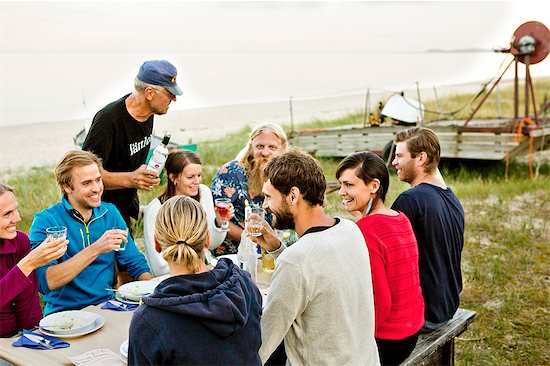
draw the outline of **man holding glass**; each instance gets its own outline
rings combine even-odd
[[[36,247],[45,240],[48,228],[63,226],[66,230],[66,236],[69,241],[66,253],[62,257],[36,269],[39,290],[43,295],[45,304],[44,315],[64,310],[80,309],[106,301],[113,297],[113,292],[105,290],[112,287],[115,274],[115,262],[121,270],[126,270],[133,279],[144,280],[152,278],[146,259],[138,250],[128,233],[128,229],[121,215],[114,205],[100,201],[103,191],[100,159],[92,153],[85,151],[68,151],[55,167],[56,180],[63,194],[60,202],[36,214],[30,229],[30,239],[32,247]]]
[[[139,200],[136,189],[151,190],[161,181],[153,172],[147,172],[145,163],[150,149],[154,115],[161,115],[166,114],[172,101],[176,101],[176,97],[182,95],[182,91],[176,83],[177,71],[172,64],[164,60],[151,60],[143,63],[134,82],[135,91],[107,105],[95,115],[91,126],[83,145],[83,150],[91,151],[102,159],[103,165],[101,172],[106,191],[102,200],[115,204],[129,227],[131,227],[130,217],[137,219],[139,211]]]
[[[326,183],[321,165],[308,154],[297,150],[292,150],[272,159],[265,169],[266,179],[262,189],[265,196],[264,208],[273,214],[273,226],[278,229],[294,229],[300,238],[297,242],[288,248],[280,242],[272,228],[264,220],[261,236],[251,238],[276,258],[276,266],[261,322],[262,332],[261,359],[264,364],[283,339],[287,357],[292,365],[379,365],[379,358],[374,336],[374,304],[369,255],[363,236],[357,226],[347,219],[326,216],[323,207]]]

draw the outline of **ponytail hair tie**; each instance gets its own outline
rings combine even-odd
[[[181,240],[179,240],[175,243],[178,244],[180,244],[189,245],[185,242],[187,241]]]

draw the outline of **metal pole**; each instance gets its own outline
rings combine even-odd
[[[514,123],[518,123],[517,122],[519,115],[519,95],[518,74],[518,61],[517,57],[514,57],[515,67],[514,88]]]
[[[529,55],[525,55],[525,61],[524,61],[526,69],[525,74],[525,90],[524,94],[525,104],[525,110],[524,117],[529,117],[529,89],[529,85],[531,81],[530,78],[529,65],[530,57]]]
[[[439,115],[439,119],[443,120],[443,115],[440,103],[435,85],[433,87],[434,94],[436,99]]]
[[[502,116],[501,109],[501,99],[500,88],[498,84],[497,85],[496,89],[497,91],[497,114],[499,118]]]
[[[419,84],[420,83],[416,82],[419,105],[421,119],[420,124],[422,126],[424,125],[424,121],[423,110],[421,106],[422,105],[421,100],[419,88]]]
[[[365,103],[365,109],[363,121],[363,127],[367,127],[366,126],[367,119],[370,114],[370,90],[371,89],[367,88],[367,91]]]
[[[292,101],[293,97],[291,96],[289,99],[290,112],[291,124],[291,132],[294,132],[294,127],[293,110],[293,105]]]
[[[468,124],[473,118],[477,112],[481,107],[485,101],[490,95],[491,93],[498,84],[514,60],[512,60],[508,65],[500,76],[494,83],[490,89],[481,101],[474,110],[470,116],[466,121],[463,126],[463,127],[467,127]]]

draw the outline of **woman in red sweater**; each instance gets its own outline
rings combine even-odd
[[[406,216],[385,206],[384,201],[389,185],[389,173],[383,160],[373,153],[361,152],[346,157],[338,166],[336,176],[341,184],[339,193],[343,200],[344,208],[357,219],[357,223],[364,236],[369,251],[372,275],[375,309],[375,334],[382,365],[398,365],[409,356],[416,344],[418,333],[424,323],[424,304],[420,286],[417,242],[410,222]]]

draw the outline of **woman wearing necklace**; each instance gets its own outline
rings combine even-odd
[[[357,223],[364,236],[369,252],[372,275],[375,309],[375,335],[382,365],[390,365],[399,364],[409,356],[416,344],[418,333],[424,324],[424,304],[420,287],[417,242],[410,222],[406,216],[385,206],[384,202],[389,186],[389,173],[383,160],[373,153],[361,152],[347,156],[338,166],[336,176],[341,185],[339,193],[343,200],[344,208],[357,219]]]

